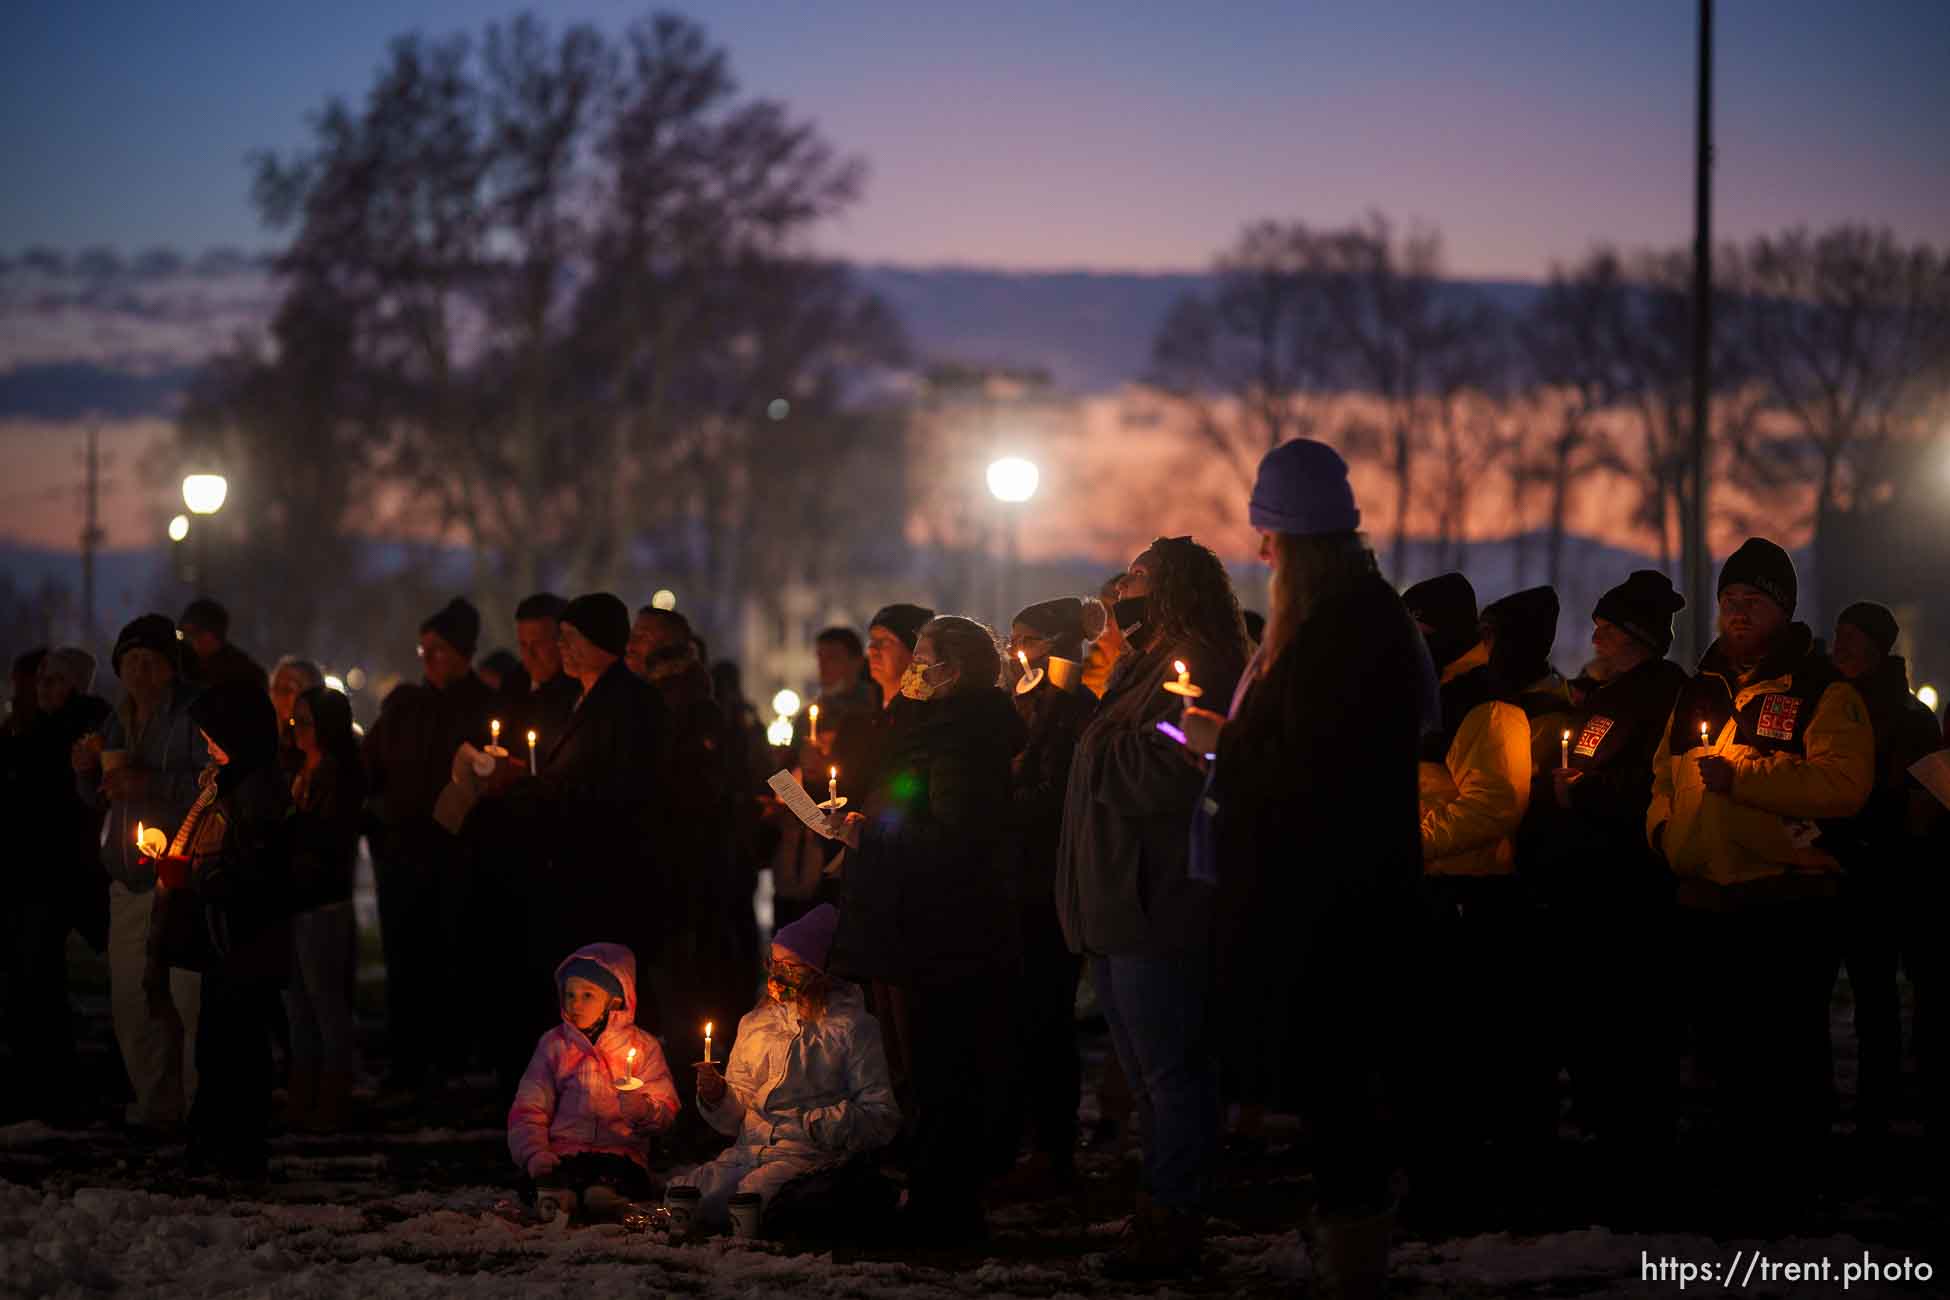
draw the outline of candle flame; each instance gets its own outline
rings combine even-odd
[[[528,743],[532,747],[536,744],[537,738],[537,732],[531,729],[527,734]]]
[[[501,728],[501,722],[497,719],[491,719],[491,734],[497,741]]]
[[[1182,676],[1188,672],[1188,668],[1184,661],[1174,661],[1174,668],[1176,672]]]
[[[809,706],[809,714],[811,718],[816,719],[819,714],[819,707],[816,703]]]
[[[1571,737],[1572,732],[1568,729],[1565,729],[1562,733],[1562,739],[1568,741]]]
[[[705,1035],[707,1038],[712,1036],[713,1022],[707,1021],[705,1027]]]
[[[638,1050],[633,1047],[628,1050],[626,1057],[626,1063],[633,1065],[634,1060]]]
[[[144,824],[139,820],[137,830],[135,833],[135,841],[139,847],[142,843],[144,838]]]
[[[829,779],[837,779],[837,766],[829,768]]]
[[[1028,670],[1029,664],[1026,652],[1018,650],[1018,657],[1025,671]]]

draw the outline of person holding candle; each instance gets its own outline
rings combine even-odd
[[[1399,1027],[1411,1015],[1422,868],[1417,791],[1418,745],[1436,683],[1416,625],[1379,570],[1364,536],[1344,460],[1324,443],[1294,439],[1261,459],[1248,511],[1271,572],[1271,613],[1259,648],[1235,691],[1187,711],[1184,727],[1194,751],[1218,754],[1191,838],[1193,876],[1217,881],[1217,1035],[1241,1103],[1298,1111],[1306,1125],[1319,1197],[1305,1230],[1321,1294],[1378,1295],[1393,1221],[1391,1174],[1401,1154],[1389,1106],[1404,1079]]]
[[[1864,806],[1874,788],[1875,737],[1863,699],[1830,662],[1806,624],[1792,621],[1798,584],[1791,557],[1771,540],[1751,537],[1725,561],[1718,578],[1719,636],[1680,692],[1654,761],[1652,794],[1645,821],[1648,841],[1676,875],[1686,1006],[1700,1061],[1716,1078],[1732,1160],[1776,1192],[1803,1176],[1827,1132],[1833,1094],[1827,1010],[1841,943],[1836,921],[1842,866],[1824,820],[1850,818]],[[1699,723],[1707,723],[1710,753],[1698,746]]]
[[[256,682],[237,678],[207,690],[190,704],[190,719],[202,735],[212,764],[199,780],[215,798],[192,809],[185,824],[176,827],[168,855],[158,868],[175,879],[157,891],[151,921],[151,988],[163,988],[163,964],[202,975],[196,1049],[199,1088],[189,1116],[188,1165],[244,1181],[262,1181],[267,1173],[272,1080],[271,1035],[292,962],[292,829],[290,784],[277,761],[279,727],[268,694]]]
[[[1133,1234],[1110,1267],[1122,1277],[1161,1277],[1184,1273],[1198,1265],[1208,1179],[1217,1140],[1219,1082],[1208,1035],[1213,889],[1189,874],[1189,832],[1205,779],[1198,760],[1158,727],[1182,717],[1186,700],[1163,689],[1183,660],[1209,698],[1229,699],[1245,664],[1246,642],[1237,600],[1223,564],[1211,550],[1188,537],[1158,538],[1131,564],[1112,613],[1129,645],[1110,677],[1095,715],[1079,740],[1068,781],[1054,895],[1069,948],[1086,957],[1119,1061],[1136,1094],[1145,1132],[1143,1193]]]
[[[637,1025],[637,963],[629,947],[611,943],[591,943],[579,948],[558,964],[553,984],[560,1004],[560,1022],[541,1036],[507,1113],[507,1146],[516,1164],[530,1180],[581,1191],[601,1184],[632,1200],[650,1196],[649,1152],[653,1136],[670,1131],[681,1105],[659,1042]]]
[[[208,755],[188,710],[199,691],[178,676],[180,645],[173,622],[165,615],[149,614],[130,622],[119,634],[109,663],[123,687],[123,697],[97,733],[76,743],[70,756],[79,798],[107,821],[97,850],[108,877],[110,995],[115,1034],[134,1097],[125,1118],[137,1131],[169,1131],[183,1123],[196,1091],[194,1056],[200,977],[191,971],[172,971],[166,988],[145,988],[148,935],[156,866],[135,847],[137,823],[175,830],[196,798]]]
[[[1564,1027],[1557,1049],[1571,1079],[1575,1113],[1595,1139],[1616,1185],[1645,1192],[1658,1184],[1662,1146],[1672,1140],[1677,1064],[1668,1023],[1675,1016],[1666,956],[1672,941],[1672,877],[1645,846],[1641,830],[1651,794],[1655,753],[1686,673],[1665,657],[1673,642],[1673,618],[1686,604],[1664,573],[1641,569],[1602,595],[1592,612],[1595,685],[1570,722],[1569,751],[1531,805],[1521,836],[1527,882],[1549,915],[1541,949],[1548,970],[1547,1023]]]
[[[847,812],[838,832],[847,849],[832,970],[850,979],[873,979],[888,988],[888,1015],[905,1032],[914,1112],[904,1236],[941,1244],[978,1239],[983,1233],[982,1182],[1009,1165],[1014,1151],[996,1149],[1009,1053],[1014,1031],[1007,999],[996,995],[1015,981],[1021,957],[1007,867],[1011,759],[1021,749],[1023,726],[1004,690],[997,644],[988,628],[970,619],[942,615],[922,626],[901,684],[902,700],[877,785],[863,790],[864,808]]]
[[[699,1216],[707,1225],[722,1226],[728,1221],[728,1202],[735,1193],[758,1193],[769,1211],[781,1192],[800,1179],[887,1146],[900,1130],[901,1114],[895,1099],[878,1021],[867,1012],[861,989],[828,973],[829,959],[840,916],[831,904],[821,904],[773,936],[764,997],[740,1022],[733,1049],[723,1065],[701,1063],[695,1068],[698,1111],[713,1129],[736,1140],[714,1160],[672,1178],[671,1185],[700,1188]],[[828,1206],[827,1210],[843,1216],[845,1206]]]
[[[1011,767],[1011,827],[1017,842],[1017,911],[1023,942],[1022,976],[1017,1002],[1021,1009],[1008,1135],[1029,1134],[1033,1152],[1020,1177],[1064,1186],[1073,1180],[1081,1070],[1075,1023],[1075,999],[1082,965],[1065,940],[1055,906],[1054,885],[1068,779],[1079,738],[1096,710],[1096,697],[1073,678],[1066,687],[1057,686],[1047,671],[1052,657],[1082,662],[1083,604],[1073,597],[1038,602],[1015,614],[1007,649],[1042,677],[1032,691],[1011,697],[1027,733]]]

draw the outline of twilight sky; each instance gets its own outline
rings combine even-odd
[[[872,167],[866,200],[821,237],[824,249],[864,260],[1034,268],[1183,269],[1201,266],[1249,220],[1267,215],[1340,223],[1369,207],[1440,226],[1456,274],[1536,278],[1599,238],[1635,245],[1684,242],[1690,229],[1695,5],[1684,0],[1361,0],[901,3],[864,0],[713,0],[681,6],[726,47],[745,90],[783,99]],[[0,7],[0,253],[28,247],[268,245],[247,200],[246,153],[300,144],[307,115],[333,94],[362,98],[390,36],[414,28],[441,35],[519,12],[512,0],[184,0],[21,0]],[[1950,4],[1939,0],[1723,0],[1718,9],[1718,221],[1723,235],[1852,218],[1889,224],[1908,239],[1950,240]],[[614,0],[561,0],[532,6],[556,23],[583,18],[616,28],[646,8]]]

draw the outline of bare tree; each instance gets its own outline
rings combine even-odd
[[[1826,542],[1843,516],[1861,507],[1898,458],[1888,456],[1890,443],[1924,434],[1931,402],[1950,373],[1950,256],[1926,244],[1904,246],[1889,231],[1845,224],[1815,236],[1802,228],[1753,240],[1736,263],[1738,328],[1769,412],[1785,422],[1785,433],[1757,426],[1736,442],[1737,468],[1759,492],[1776,497],[1785,484],[1813,482],[1812,535],[1817,593],[1830,604],[1840,586]]]
[[[1386,218],[1372,213],[1363,223],[1319,237],[1314,261],[1325,300],[1323,341],[1341,386],[1373,394],[1384,410],[1385,466],[1395,482],[1391,574],[1398,582],[1406,579],[1408,526],[1415,494],[1414,465],[1431,429],[1439,426],[1446,371],[1456,354],[1489,320],[1479,305],[1441,282],[1441,240],[1433,230],[1414,229],[1399,238]]]
[[[1174,303],[1153,344],[1148,383],[1157,393],[1187,408],[1198,437],[1220,456],[1249,492],[1263,453],[1294,437],[1308,435],[1315,425],[1304,400],[1324,377],[1320,347],[1324,301],[1317,269],[1316,235],[1301,223],[1262,221],[1247,227],[1235,245],[1215,261],[1215,285],[1210,294],[1186,294]]]

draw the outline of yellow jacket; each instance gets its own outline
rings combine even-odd
[[[1428,875],[1463,876],[1509,875],[1513,870],[1514,854],[1512,839],[1527,807],[1532,783],[1531,726],[1521,708],[1493,699],[1477,705],[1466,714],[1449,745],[1442,762],[1424,761],[1418,767],[1424,868]],[[1446,667],[1441,677],[1444,684],[1487,663],[1487,649],[1480,645]]]
[[[1760,901],[1831,894],[1839,887],[1840,863],[1812,843],[1819,832],[1813,820],[1853,816],[1866,802],[1874,783],[1874,735],[1859,693],[1808,653],[1800,657],[1802,671],[1813,676],[1798,694],[1815,700],[1806,721],[1797,726],[1800,702],[1768,705],[1768,696],[1794,696],[1794,667],[1770,663],[1744,677],[1735,677],[1715,648],[1679,697],[1654,757],[1653,790],[1646,821],[1649,843],[1662,852],[1677,877],[1681,905],[1718,909]],[[1710,754],[1725,759],[1734,771],[1731,792],[1725,796],[1705,790],[1697,760]],[[1760,739],[1771,730],[1776,741],[1799,746],[1799,754]],[[1707,720],[1707,744],[1699,744],[1698,729]]]
[[[1092,642],[1081,672],[1082,685],[1095,696],[1101,698],[1110,675],[1119,656],[1101,641]]]

